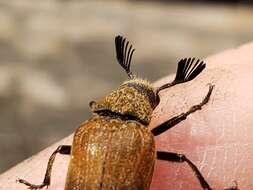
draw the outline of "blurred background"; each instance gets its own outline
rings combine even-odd
[[[0,173],[21,161],[71,133],[77,128],[79,124],[90,116],[88,105],[90,101],[105,95],[126,79],[126,75],[117,63],[115,58],[114,37],[118,34],[126,36],[132,43],[136,49],[133,59],[133,71],[139,75],[154,81],[175,71],[177,62],[181,57],[193,56],[202,58],[229,48],[233,48],[239,45],[253,40],[253,8],[249,1],[126,1],[110,1],[46,0],[40,1],[28,0],[24,1],[14,0],[0,1],[0,153]]]

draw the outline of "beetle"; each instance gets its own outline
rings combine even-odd
[[[118,62],[128,75],[129,79],[108,95],[97,101],[90,102],[90,108],[93,114],[92,117],[80,125],[75,131],[72,145],[61,145],[55,150],[49,159],[45,176],[41,185],[35,185],[23,179],[18,179],[17,181],[26,185],[31,189],[41,189],[50,185],[50,181],[52,168],[57,153],[71,155],[65,186],[65,190],[123,190],[127,189],[134,190],[149,190],[152,178],[155,161],[157,159],[188,164],[204,190],[212,190],[211,186],[207,182],[195,164],[192,162],[183,154],[171,152],[157,151],[155,148],[154,136],[158,136],[187,118],[187,116],[201,109],[209,100],[213,90],[214,85],[209,84],[209,89],[206,95],[199,104],[193,105],[188,111],[181,113],[152,129],[148,128],[152,114],[160,101],[159,93],[163,90],[179,84],[190,81],[196,77],[205,69],[206,65],[203,61],[193,58],[184,58],[179,61],[175,78],[172,82],[163,85],[155,89],[151,83],[145,80],[136,77],[131,71],[130,67],[133,53],[135,50],[131,44],[122,36],[115,36],[116,57]],[[237,190],[237,184],[235,187],[227,188],[227,190]]]

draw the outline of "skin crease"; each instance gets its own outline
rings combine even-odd
[[[204,176],[212,187],[217,190],[234,185],[236,179],[241,190],[247,190],[252,189],[253,183],[252,177],[253,173],[253,88],[252,82],[253,80],[253,57],[252,53],[253,49],[253,43],[252,43],[210,57],[206,59],[207,67],[204,72],[193,81],[170,88],[161,92],[161,103],[154,112],[154,116],[150,125],[151,128],[159,124],[178,113],[186,110],[192,105],[199,103],[208,91],[208,83],[214,84],[215,88],[208,103],[203,109],[192,114],[187,119],[158,137],[155,137],[157,150],[170,151],[183,153],[198,166]],[[27,189],[24,185],[15,183],[16,178],[23,178],[35,184],[42,182],[46,168],[47,162],[52,152],[61,144],[71,144],[72,135],[7,171],[0,176],[0,189],[7,190],[23,190]],[[201,190],[200,186],[189,167],[185,164],[162,161],[156,161],[155,170],[151,188],[153,190],[157,189],[162,190],[174,189],[179,190],[186,190],[190,189]],[[68,162],[68,156],[58,155],[53,168],[51,184],[48,189],[51,190],[62,190],[64,185]],[[170,76],[157,82],[155,85],[160,86],[174,77]]]

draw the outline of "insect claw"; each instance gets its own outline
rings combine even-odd
[[[44,188],[46,185],[47,189],[49,185],[43,183],[40,185],[36,185],[32,184],[25,180],[19,178],[15,181],[18,183],[21,183],[26,185],[27,187],[28,185],[28,189],[32,190],[36,190]]]
[[[233,185],[232,190],[240,190],[238,186],[238,182],[235,180],[236,181],[232,181],[234,182],[234,187]]]

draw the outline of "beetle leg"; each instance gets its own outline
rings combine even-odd
[[[188,111],[180,114],[172,118],[158,126],[151,130],[154,136],[160,135],[160,134],[173,127],[174,126],[187,118],[187,116],[196,111],[201,109],[209,100],[214,87],[214,85],[209,85],[209,90],[207,94],[200,104],[195,105],[191,107]]]
[[[17,182],[22,183],[26,185],[32,190],[41,189],[46,186],[47,188],[50,184],[51,173],[52,169],[53,163],[55,159],[57,153],[68,155],[70,154],[71,150],[71,146],[69,145],[60,145],[53,153],[50,157],[48,163],[47,168],[44,179],[42,183],[43,184],[37,185],[32,184],[27,181],[22,179],[18,179]]]
[[[204,190],[212,190],[212,189],[202,175],[198,169],[185,155],[171,152],[165,152],[157,151],[157,159],[162,160],[164,160],[174,162],[181,162],[179,163],[185,162],[189,165],[194,173],[194,175],[198,178],[199,182]]]
[[[157,158],[158,160],[162,160],[174,162],[179,162],[181,163],[186,162],[191,168],[198,180],[201,185],[201,187],[205,190],[213,190],[203,176],[195,164],[193,163],[183,154],[176,153],[170,152],[157,151]],[[239,190],[237,182],[235,182],[235,185],[229,188],[222,189],[225,190]]]

